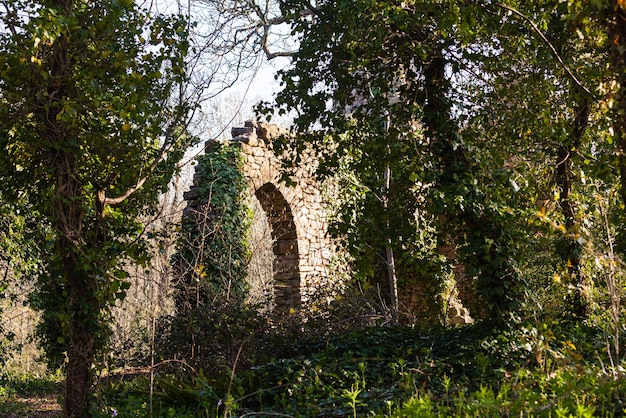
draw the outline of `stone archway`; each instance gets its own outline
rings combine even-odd
[[[290,206],[278,189],[271,183],[267,183],[254,192],[267,217],[271,229],[271,233],[274,258],[273,264],[275,293],[275,304],[280,309],[287,309],[300,307],[301,301],[300,264],[298,246],[298,239],[295,224]]]
[[[294,308],[307,303],[316,290],[325,283],[328,277],[328,266],[331,255],[331,241],[328,235],[328,224],[327,215],[323,202],[321,188],[314,175],[318,163],[313,153],[305,154],[292,174],[289,186],[283,179],[283,163],[273,152],[270,145],[272,141],[289,132],[274,125],[250,121],[243,127],[236,127],[231,130],[232,137],[231,144],[240,146],[245,158],[243,170],[249,185],[250,194],[256,196],[265,212],[272,231],[274,260],[275,298],[276,305],[279,310]]]
[[[274,300],[277,311],[288,311],[307,304],[316,290],[326,283],[328,278],[328,267],[332,253],[332,243],[328,235],[328,224],[326,211],[323,202],[321,188],[314,176],[318,161],[312,153],[304,155],[292,174],[289,186],[283,179],[282,161],[274,154],[269,145],[271,141],[288,132],[276,126],[257,122],[246,122],[245,126],[233,128],[230,145],[240,147],[245,160],[243,166],[243,173],[248,183],[250,196],[258,199],[271,229],[273,259],[274,291]],[[214,141],[208,141],[205,147],[206,152],[210,152],[219,144]]]
[[[289,135],[288,131],[273,125],[249,121],[244,126],[232,128],[232,138],[228,141],[231,146],[239,147],[244,160],[241,169],[247,183],[250,198],[264,215],[265,228],[263,242],[267,247],[263,249],[265,262],[271,257],[271,270],[264,262],[263,286],[259,292],[264,300],[268,300],[267,308],[285,312],[307,306],[318,290],[328,289],[329,265],[335,250],[335,243],[328,235],[328,219],[322,189],[315,176],[318,161],[313,151],[300,152],[298,162],[291,175],[289,185],[283,179],[283,161],[272,152],[271,142],[284,135]],[[424,293],[423,288],[410,286],[402,290],[401,301],[411,314],[424,309],[418,302]],[[461,322],[466,323],[471,322],[467,310],[450,298],[450,323]],[[184,195],[191,205],[199,196],[196,183],[201,176],[196,176],[191,190]],[[205,146],[205,152],[211,152],[222,143],[210,140]],[[273,294],[272,301],[264,296]],[[446,255],[452,260],[456,255]],[[462,271],[457,267],[456,272]]]

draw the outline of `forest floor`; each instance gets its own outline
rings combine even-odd
[[[37,418],[55,418],[63,416],[62,408],[60,403],[62,388],[61,382],[55,377],[51,379],[35,379],[31,381],[26,377],[24,379],[25,383],[18,381],[12,382],[12,385],[4,386],[0,383],[0,418],[24,418],[28,417]],[[140,376],[149,374],[149,368],[130,368],[101,376],[98,383],[106,385],[112,380],[119,383],[136,378]],[[1,396],[7,392],[7,387],[12,387],[9,391],[11,396]]]
[[[27,417],[40,418],[54,418],[62,416],[62,410],[60,405],[58,402],[58,394],[42,394],[42,395],[26,397],[19,397],[0,408],[0,417],[7,418],[23,418]]]

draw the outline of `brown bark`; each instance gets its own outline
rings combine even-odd
[[[70,298],[70,341],[67,355],[68,359],[64,389],[64,416],[69,417],[83,417],[88,416],[88,400],[92,384],[91,366],[94,362],[96,348],[94,327],[98,327],[99,320],[98,309],[99,304],[95,296],[95,281],[93,277],[77,271],[77,261],[75,257],[68,257],[66,264],[67,271],[68,291]]]
[[[69,306],[69,334],[70,338],[67,355],[67,365],[64,392],[64,416],[69,417],[83,417],[88,415],[88,399],[91,389],[91,369],[95,356],[95,334],[99,327],[99,303],[96,297],[97,287],[93,274],[85,272],[81,264],[81,255],[86,243],[83,232],[84,205],[81,185],[75,177],[76,169],[70,156],[65,155],[65,159],[59,156],[59,164],[55,167],[57,174],[56,200],[57,198],[57,256],[63,260],[62,270],[64,275]]]
[[[581,260],[582,250],[579,240],[579,228],[575,203],[571,198],[571,194],[574,180],[573,167],[573,156],[581,142],[589,121],[590,109],[590,99],[586,97],[579,101],[576,111],[572,130],[568,141],[560,146],[558,153],[558,160],[555,176],[560,192],[559,203],[564,217],[567,242],[561,256],[567,263],[568,276],[576,291],[572,293],[569,299],[570,310],[575,316],[583,318],[588,315],[587,286],[586,279],[581,268]]]
[[[57,235],[56,254],[61,263],[61,269],[66,286],[69,318],[69,334],[70,338],[68,347],[66,377],[64,391],[64,416],[69,417],[83,417],[88,415],[87,399],[91,389],[91,369],[95,356],[95,336],[99,326],[99,303],[97,299],[97,284],[93,275],[84,271],[82,266],[81,257],[86,245],[85,235],[83,230],[84,202],[82,186],[76,177],[76,168],[73,155],[63,152],[56,152],[53,166],[56,174],[55,201],[55,227]],[[49,137],[59,143],[72,139],[72,133],[64,130],[62,126],[56,126],[56,132],[64,134],[56,138],[51,131]],[[61,304],[63,295],[58,295]]]

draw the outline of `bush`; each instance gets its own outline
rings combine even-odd
[[[264,351],[258,346],[269,326],[267,319],[258,313],[257,309],[242,302],[218,302],[197,307],[184,315],[164,318],[158,333],[161,337],[157,343],[157,352],[161,356],[161,360],[174,359],[185,360],[192,368],[201,368],[207,372],[219,374],[236,367],[245,367],[257,361],[256,356]]]

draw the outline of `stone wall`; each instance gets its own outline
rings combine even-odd
[[[282,161],[275,155],[270,146],[270,142],[289,132],[274,125],[249,121],[242,127],[232,128],[230,146],[240,146],[245,158],[244,175],[248,181],[250,194],[257,198],[267,217],[273,239],[275,295],[275,305],[280,310],[296,309],[309,300],[314,292],[328,280],[328,267],[332,253],[332,244],[328,234],[328,221],[319,184],[314,177],[317,161],[312,153],[304,155],[292,174],[289,186],[283,179]],[[210,152],[221,144],[210,140],[205,146],[205,152]],[[195,196],[193,185],[188,196]]]
[[[285,165],[293,168],[289,185],[283,180],[284,164],[271,150],[271,143],[282,136],[289,135],[289,131],[273,125],[249,121],[242,127],[232,127],[230,145],[240,147],[245,157],[244,174],[248,182],[250,195],[257,198],[267,217],[273,239],[275,296],[276,307],[280,310],[296,309],[310,300],[317,290],[327,284],[329,263],[333,253],[333,242],[328,235],[328,218],[321,188],[314,175],[318,165],[315,155],[311,152],[301,154],[297,165],[289,161]],[[457,266],[454,270],[457,287],[453,296],[444,301],[448,312],[443,316],[447,324],[468,323],[473,320],[464,306],[472,294],[471,284],[466,280],[462,266]],[[414,315],[424,318],[430,308],[424,289],[418,286],[400,289],[400,303],[405,309],[404,315],[408,317]],[[205,147],[205,152],[210,152],[221,144],[216,141],[208,141]],[[453,260],[457,257],[453,252],[445,255]],[[195,195],[192,187],[189,195]]]

